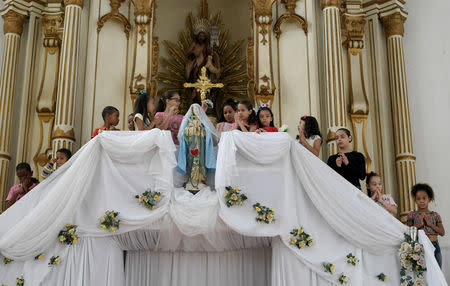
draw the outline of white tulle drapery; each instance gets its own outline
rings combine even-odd
[[[169,132],[153,130],[141,132],[104,132],[85,145],[67,164],[0,216],[0,253],[15,260],[0,269],[0,283],[14,285],[16,277],[24,276],[27,285],[159,285],[264,285],[281,286],[304,285],[338,285],[339,274],[344,273],[351,279],[348,285],[379,285],[377,275],[383,272],[390,278],[381,285],[399,285],[399,266],[397,251],[407,228],[347,182],[312,154],[283,133],[271,134],[245,134],[237,131],[223,133],[219,143],[215,182],[215,190],[209,187],[194,195],[174,186],[174,171],[176,151]],[[418,238],[425,246],[428,285],[447,285],[433,257],[433,246],[421,231]],[[239,187],[249,198],[242,206],[226,207],[223,197],[226,185]],[[313,246],[299,249],[289,245],[290,230],[301,226],[314,240]],[[59,244],[57,235],[67,222],[78,225],[79,242],[72,246]],[[114,234],[99,228],[99,218],[107,210],[119,211],[120,227]],[[135,196],[149,189],[161,192],[162,198],[156,209],[151,211],[140,205]],[[270,224],[257,223],[252,205],[258,202],[274,209],[276,221]],[[323,262],[333,263],[336,267],[333,275],[324,272]],[[49,267],[48,259],[54,255],[60,255],[61,264]],[[361,261],[354,266],[346,262],[348,253],[353,254]],[[33,257],[44,252],[46,259],[36,261]]]

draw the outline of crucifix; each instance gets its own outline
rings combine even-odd
[[[208,77],[206,73],[206,67],[202,67],[201,72],[201,73],[197,82],[193,83],[185,83],[182,85],[186,88],[195,88],[198,93],[199,91],[201,96],[201,100],[202,104],[205,101],[207,93],[213,88],[223,88],[225,84],[221,83],[212,83],[210,79]]]

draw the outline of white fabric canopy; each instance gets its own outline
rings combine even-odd
[[[14,285],[15,278],[23,274],[27,285],[159,285],[212,285],[212,281],[218,285],[261,285],[284,286],[299,285],[339,285],[338,278],[342,271],[351,279],[348,285],[379,285],[376,275],[383,272],[390,278],[381,285],[399,285],[399,266],[397,251],[407,228],[314,156],[284,133],[247,134],[236,131],[222,133],[219,145],[214,190],[206,188],[194,196],[180,188],[174,187],[175,147],[168,131],[152,130],[140,132],[104,132],[89,142],[73,156],[71,160],[0,216],[0,253],[15,260],[0,268],[0,284]],[[434,259],[432,245],[421,231],[418,237],[425,247],[428,285],[445,286],[446,282]],[[289,245],[290,230],[301,226],[314,240],[314,245],[300,250]],[[223,197],[226,186],[238,186],[249,197],[242,206],[226,207]],[[134,196],[143,192],[148,188],[161,192],[162,198],[156,210],[151,211],[140,205]],[[71,247],[58,242],[57,235],[67,222],[78,225],[79,242]],[[107,210],[119,211],[120,227],[114,234],[99,228],[99,218]],[[275,209],[276,222],[269,224],[257,223],[252,205],[257,202]],[[360,261],[355,267],[345,262],[347,253],[353,253]],[[61,265],[47,267],[48,260],[53,254],[61,257]],[[334,263],[336,268],[333,275],[324,272],[322,262]],[[35,262],[34,257],[41,253],[46,253],[46,259]]]

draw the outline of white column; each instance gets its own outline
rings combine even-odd
[[[325,58],[326,90],[327,114],[327,135],[328,151],[329,155],[337,153],[337,146],[334,140],[336,130],[342,127],[346,127],[346,118],[347,116],[344,89],[342,49],[341,30],[341,19],[340,12],[341,0],[321,0],[323,19]]]
[[[11,158],[10,153],[11,148],[10,144],[12,116],[13,103],[14,99],[16,75],[19,51],[20,49],[20,40],[23,29],[23,26],[26,16],[18,13],[12,10],[10,10],[1,16],[4,18],[4,32],[5,36],[2,56],[3,58],[1,69],[0,88],[0,174],[0,191],[2,202],[1,206],[3,210],[3,202],[6,197],[7,187],[8,169]]]
[[[387,40],[389,73],[390,79],[393,124],[394,132],[395,157],[399,192],[400,204],[400,219],[405,220],[409,211],[415,208],[414,200],[410,195],[411,187],[416,183],[415,158],[413,150],[411,128],[408,95],[405,66],[403,41],[404,27],[404,21],[407,19],[400,13],[395,13],[381,18],[385,27]]]
[[[81,15],[83,4],[83,0],[65,0],[64,3],[66,5],[65,10],[64,27],[60,63],[58,82],[57,101],[55,124],[52,139],[52,148],[54,153],[60,148],[65,148],[73,150],[73,145],[75,141],[74,132],[74,127],[75,105],[77,92],[78,65]]]

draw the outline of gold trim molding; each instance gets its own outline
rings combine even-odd
[[[324,8],[331,7],[335,7],[340,8],[341,6],[342,0],[321,0],[321,9],[323,10]]]
[[[364,43],[363,39],[364,35],[366,21],[363,16],[356,16],[344,15],[344,22],[345,34],[347,37],[346,43],[348,47],[349,51],[353,55],[355,55],[362,52],[362,50],[364,47]]]
[[[257,22],[259,17],[269,17],[271,23],[272,15],[272,6],[275,1],[276,0],[252,0],[255,10],[256,20]]]
[[[74,129],[72,128],[68,131],[66,132],[61,129],[58,127],[54,130],[52,139],[68,139],[74,141],[75,141]]]
[[[404,22],[406,21],[406,17],[405,17],[400,13],[399,12],[381,18],[382,21],[385,27],[386,37],[387,38],[397,35],[402,36],[404,35]]]
[[[307,31],[307,23],[306,19],[299,15],[295,13],[296,3],[299,0],[282,0],[282,3],[284,3],[287,11],[282,16],[278,18],[274,26],[274,32],[277,38],[278,39],[281,35],[282,31],[281,30],[281,26],[284,22],[289,21],[294,21],[298,23],[302,28],[304,31],[306,35]]]
[[[4,20],[4,27],[3,25],[4,34],[11,33],[21,35],[23,31],[23,25],[26,19],[26,16],[15,11],[11,10],[8,11],[8,12],[1,16]]]
[[[80,7],[83,8],[84,0],[64,0],[64,4],[65,6],[70,5],[75,5]]]
[[[124,28],[124,31],[126,35],[127,39],[129,39],[129,37],[131,29],[131,25],[128,20],[124,15],[119,12],[119,9],[121,5],[121,2],[123,2],[126,0],[110,0],[110,3],[111,11],[100,18],[97,23],[97,31],[99,34],[102,28],[103,28],[104,24],[110,20],[116,20],[122,24]]]

